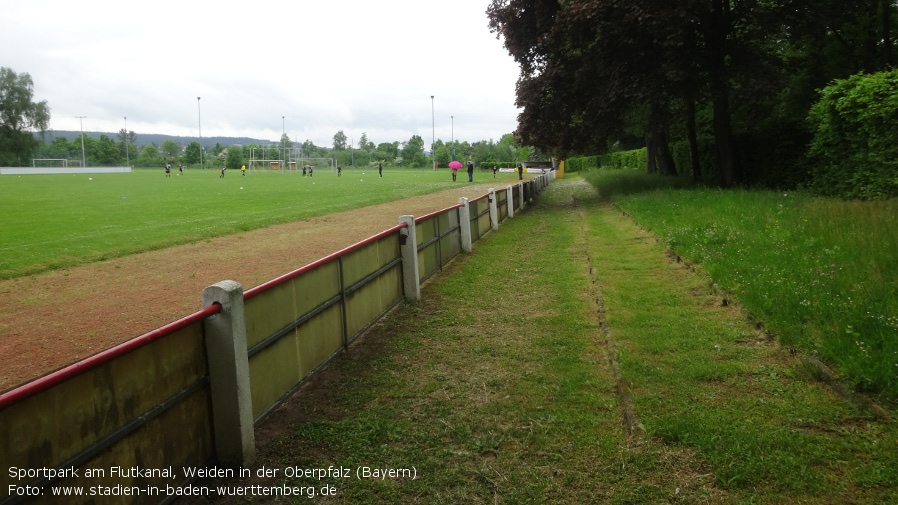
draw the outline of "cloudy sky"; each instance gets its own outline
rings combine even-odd
[[[49,102],[52,130],[79,130],[82,115],[84,130],[116,132],[124,127],[137,132],[192,136],[241,136],[277,141],[284,130],[291,139],[329,146],[340,129],[355,143],[364,131],[372,142],[406,141],[416,133],[429,145],[434,131],[437,139],[470,141],[497,139],[516,128],[518,111],[513,104],[518,68],[489,27],[485,13],[490,0],[313,0],[197,1],[193,0],[140,2],[96,0],[0,0],[0,65],[32,76],[35,100]]]

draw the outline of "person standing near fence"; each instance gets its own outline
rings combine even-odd
[[[469,181],[467,182],[473,182],[474,164],[474,162],[469,160],[467,163],[467,172]]]
[[[523,180],[523,173],[524,169],[522,164],[518,162],[517,169],[519,176],[519,180]]]

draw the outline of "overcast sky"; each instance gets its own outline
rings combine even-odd
[[[92,0],[0,0],[0,65],[32,76],[35,101],[46,100],[51,110],[51,130],[80,130],[79,116],[83,116],[83,130],[116,132],[125,127],[136,132],[195,136],[241,136],[278,141],[283,129],[292,140],[331,147],[334,134],[341,130],[356,143],[364,131],[372,143],[406,141],[416,133],[429,145],[434,129],[436,139],[470,141],[497,139],[516,128],[518,111],[513,104],[518,67],[489,28],[485,12],[490,0],[282,0],[229,1],[159,0],[148,2]]]

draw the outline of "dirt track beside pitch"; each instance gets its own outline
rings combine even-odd
[[[458,204],[459,197],[478,198],[499,184],[487,183],[461,183],[455,188],[436,193],[318,217],[306,220],[134,255],[28,277],[0,281],[0,354],[4,362],[0,372],[0,391],[6,390],[142,334],[201,309],[202,289],[223,280],[235,280],[247,289],[289,272],[395,225],[401,215],[419,216]]]

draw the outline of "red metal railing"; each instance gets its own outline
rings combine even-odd
[[[463,204],[457,204],[452,206],[420,216],[415,218],[415,223],[420,223],[435,216],[460,208]]]
[[[346,254],[369,244],[386,236],[397,232],[407,226],[403,223],[395,226],[345,248],[319,259],[300,268],[271,280],[247,290],[244,293],[244,301],[261,293],[286,282],[304,273],[336,259]]]
[[[125,354],[173,333],[213,315],[218,314],[221,310],[221,306],[216,303],[202,310],[115,346],[17,387],[0,395],[0,410],[47,390],[72,378],[109,362]]]

